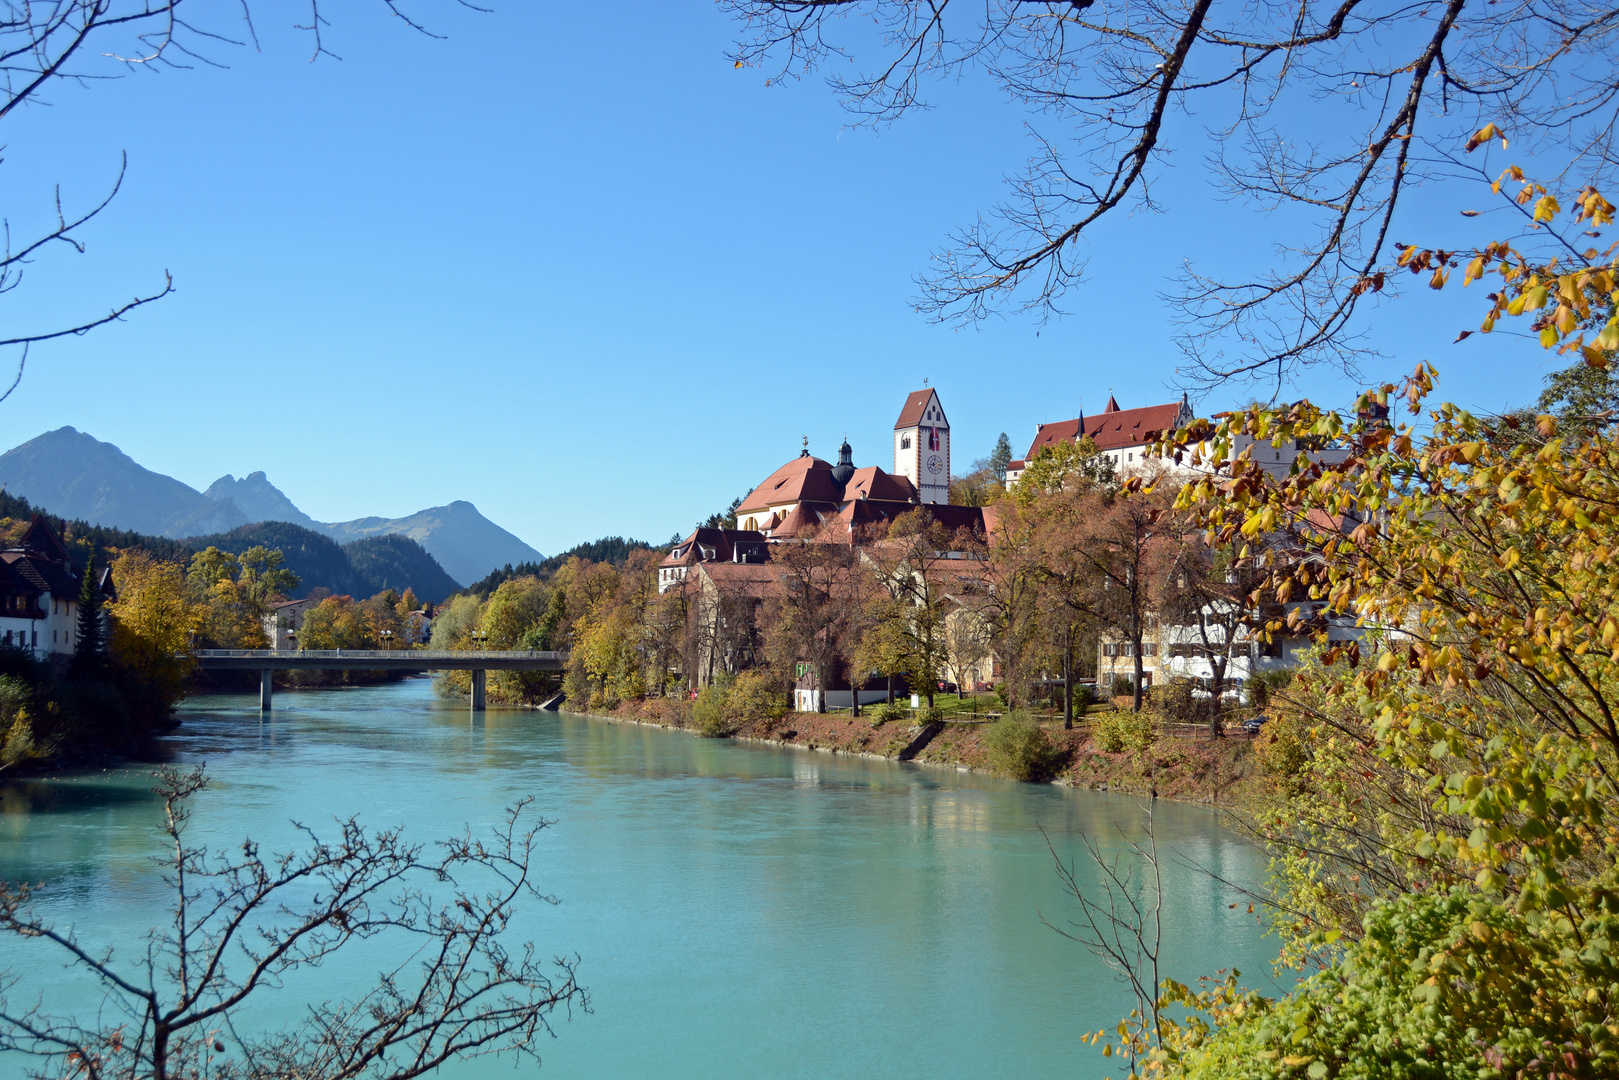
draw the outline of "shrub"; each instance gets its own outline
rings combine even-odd
[[[925,725],[941,722],[944,717],[943,710],[936,706],[925,706],[917,711],[916,717],[918,723]]]
[[[41,756],[36,745],[31,710],[33,703],[33,692],[22,679],[8,675],[0,675],[0,731],[4,731],[3,740],[0,744],[0,763],[9,766]]]
[[[907,715],[907,710],[897,703],[886,703],[877,710],[876,725],[905,719]]]
[[[1268,707],[1274,694],[1292,680],[1294,672],[1287,670],[1274,670],[1256,673],[1246,682],[1247,705],[1254,710],[1261,710]]]
[[[1092,685],[1081,683],[1075,683],[1072,688],[1073,710],[1076,715],[1083,714],[1093,702],[1094,696]]]
[[[1046,779],[1056,770],[1059,757],[1046,733],[1023,712],[1013,711],[986,727],[983,738],[987,759],[993,770],[1016,780],[1029,781]]]
[[[28,684],[21,679],[11,675],[0,675],[0,726],[9,727],[32,702],[33,694]]]
[[[1280,716],[1273,718],[1264,725],[1254,743],[1254,748],[1262,769],[1288,791],[1296,792],[1303,781],[1305,767],[1310,760],[1298,727],[1300,722],[1292,716]]]
[[[1375,903],[1365,918],[1363,936],[1348,944],[1336,961],[1274,1002],[1227,984],[1212,994],[1178,995],[1204,1015],[1170,1031],[1180,1064],[1174,1075],[1199,1080],[1241,1076],[1516,1077],[1610,1077],[1619,1046],[1611,1025],[1610,996],[1619,966],[1605,946],[1619,921],[1590,890],[1568,905],[1581,919],[1547,918],[1464,888],[1435,886]]]
[[[1204,703],[1194,694],[1194,684],[1188,678],[1176,677],[1150,687],[1147,695],[1153,709],[1168,719],[1179,722],[1197,722],[1204,713]]]
[[[692,725],[697,732],[705,737],[720,738],[730,737],[736,733],[737,727],[731,709],[729,679],[716,679],[700,691],[691,709]]]
[[[1155,735],[1152,718],[1149,714],[1121,710],[1103,715],[1094,725],[1094,737],[1097,747],[1105,752],[1115,753],[1127,750],[1142,750],[1152,745]]]
[[[1129,677],[1118,675],[1113,678],[1111,689],[1113,697],[1128,696],[1133,695],[1133,683]]]
[[[751,670],[738,675],[729,694],[728,707],[738,724],[761,723],[770,728],[788,711],[785,693],[779,683],[767,673],[759,670]]]
[[[1003,708],[1010,704],[1011,694],[1009,684],[1004,681],[995,685],[994,691]]]

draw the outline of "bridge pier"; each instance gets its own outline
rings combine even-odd
[[[472,712],[484,712],[486,707],[486,669],[471,669],[471,701],[470,706]]]
[[[272,703],[272,687],[273,671],[269,669],[261,669],[260,696],[260,712],[266,712],[271,711]]]

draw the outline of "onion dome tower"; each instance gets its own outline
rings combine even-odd
[[[831,474],[833,480],[841,492],[856,470],[852,463],[852,448],[845,438],[839,448],[839,457],[837,465],[832,469]]]

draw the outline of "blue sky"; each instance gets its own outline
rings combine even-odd
[[[49,102],[7,121],[0,203],[17,237],[48,218],[53,184],[71,208],[101,196],[128,151],[125,190],[85,235],[89,251],[43,256],[0,307],[9,328],[32,331],[93,315],[174,273],[176,294],[94,334],[35,348],[22,386],[0,409],[0,449],[69,423],[194,486],[260,469],[317,520],[399,514],[464,498],[547,554],[607,533],[660,541],[728,503],[797,452],[802,435],[825,457],[847,433],[859,464],[881,464],[903,396],[929,378],[951,417],[958,466],[987,452],[1003,429],[1021,454],[1036,424],[1100,408],[1111,390],[1125,407],[1168,400],[1178,353],[1160,293],[1185,258],[1228,266],[1266,257],[1275,221],[1213,200],[1195,149],[1179,155],[1158,189],[1168,211],[1117,216],[1088,245],[1090,283],[1069,298],[1072,315],[1051,324],[1015,314],[967,330],[931,324],[911,310],[915,276],[951,230],[990,210],[1029,149],[1021,113],[974,79],[936,88],[934,108],[881,133],[854,129],[819,79],[775,86],[724,58],[735,31],[710,2],[629,5],[498,4],[492,14],[423,7],[441,41],[414,35],[361,2],[335,13],[327,44],[344,59],[309,63],[307,41],[288,30],[289,9],[260,10],[261,51],[219,49],[230,65],[55,88]],[[1369,333],[1395,359],[1367,375],[1392,379],[1426,358],[1440,365],[1445,397],[1486,410],[1528,401],[1551,365],[1538,350],[1501,335],[1451,346],[1458,329],[1475,326],[1481,296],[1438,297],[1422,289],[1382,307]],[[1320,373],[1294,388],[1326,402],[1352,397],[1351,384]],[[1251,394],[1242,387],[1204,400],[1211,411]],[[1414,198],[1413,214],[1453,204]]]

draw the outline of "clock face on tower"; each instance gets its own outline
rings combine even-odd
[[[930,455],[927,461],[927,469],[931,473],[936,475],[943,471],[943,460],[938,454]]]

